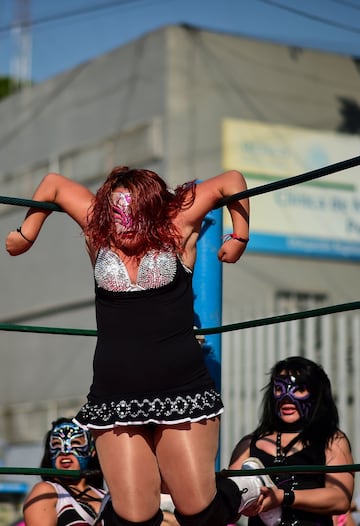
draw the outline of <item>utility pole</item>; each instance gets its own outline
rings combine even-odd
[[[10,66],[11,76],[14,82],[16,90],[19,90],[31,84],[32,60],[32,46],[31,27],[30,4],[30,0],[14,0],[14,10],[11,34],[12,35],[13,47],[14,50],[10,62]]]

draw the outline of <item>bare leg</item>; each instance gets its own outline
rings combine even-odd
[[[137,522],[146,521],[155,515],[159,509],[160,501],[160,489],[161,481],[153,443],[153,428],[146,426],[119,427],[110,430],[93,432],[95,438],[97,451],[104,476],[111,495],[113,508],[117,515],[129,521]]]
[[[216,494],[215,471],[215,460],[218,446],[219,418],[215,418],[195,423],[187,423],[170,426],[159,426],[155,427],[156,454],[162,478],[171,496],[178,511],[185,515],[193,515],[205,509],[212,501]]]

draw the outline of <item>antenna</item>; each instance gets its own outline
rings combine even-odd
[[[32,54],[31,24],[30,13],[30,0],[14,0],[14,13],[11,33],[13,42],[14,52],[11,59],[10,69],[12,78],[16,89],[18,90],[31,84]]]

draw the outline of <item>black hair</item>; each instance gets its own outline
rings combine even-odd
[[[270,382],[263,388],[264,392],[261,409],[261,413],[259,425],[252,434],[257,439],[279,430],[280,420],[276,411],[276,402],[273,395],[273,387],[274,379],[284,372],[296,376],[299,385],[306,385],[311,395],[313,403],[308,417],[301,420],[302,429],[296,441],[300,440],[305,445],[313,445],[323,451],[338,433],[344,434],[339,429],[339,417],[337,407],[332,394],[331,383],[322,366],[306,358],[299,356],[295,356],[281,360],[274,365],[270,372]]]
[[[97,488],[104,488],[104,481],[99,462],[98,457],[95,450],[95,454],[90,458],[88,467],[83,476],[86,480],[87,483]],[[40,465],[41,468],[53,468],[53,466],[50,454],[50,436],[55,427],[64,423],[74,423],[72,418],[61,417],[52,422],[52,427],[46,434],[44,438],[44,453]],[[41,477],[43,481],[57,481],[64,485],[68,485],[77,480],[73,477],[62,477],[46,474],[42,474]],[[90,432],[86,431],[89,435],[90,439]]]

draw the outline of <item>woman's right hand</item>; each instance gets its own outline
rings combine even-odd
[[[89,209],[93,201],[94,195],[91,191],[82,185],[65,177],[60,174],[54,173],[49,173],[43,178],[32,197],[33,201],[48,202],[56,204],[83,228],[87,223]],[[6,238],[6,250],[12,256],[16,256],[25,253],[30,249],[38,235],[46,218],[53,212],[42,208],[31,207],[27,213],[21,227],[23,231],[11,231]]]
[[[284,496],[284,490],[276,487],[277,486],[269,487],[263,486],[260,491],[263,497],[262,506],[261,512],[266,511],[281,506],[283,502]]]

